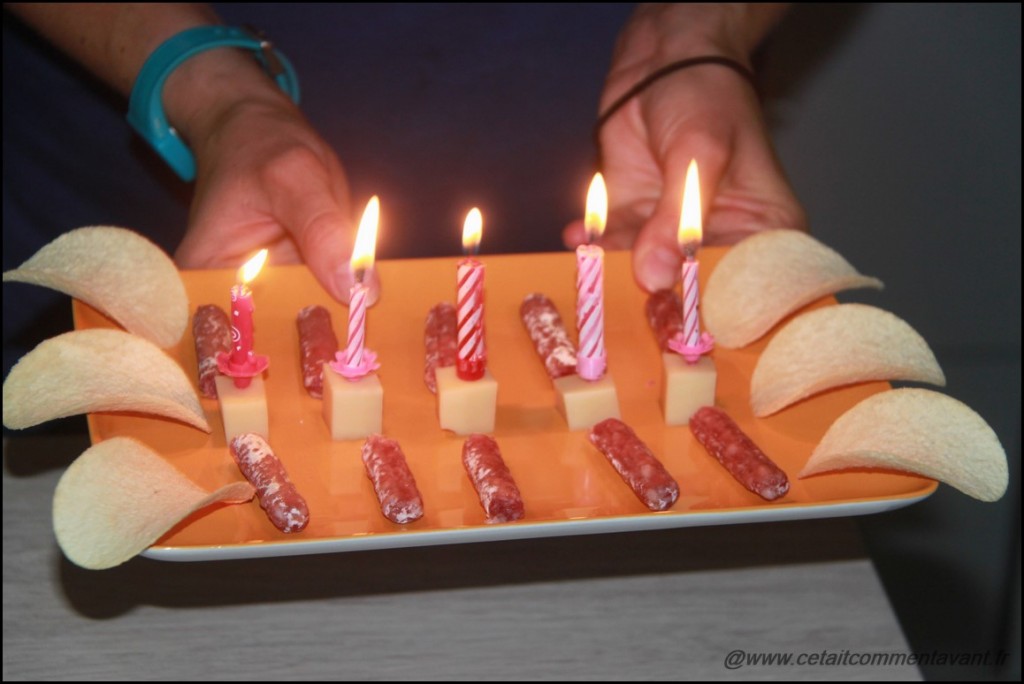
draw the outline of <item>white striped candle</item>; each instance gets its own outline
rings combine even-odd
[[[694,363],[711,347],[702,343],[699,315],[699,293],[698,276],[699,264],[696,258],[696,252],[702,240],[702,209],[700,193],[699,174],[696,160],[691,160],[685,177],[683,197],[678,233],[678,240],[684,254],[681,273],[683,330],[681,344],[677,342],[673,349],[677,347],[689,363]]]
[[[348,321],[348,337],[344,357],[344,362],[346,366],[354,367],[362,364],[365,345],[365,329],[367,305],[368,289],[363,283],[357,281],[350,290],[350,297]]]
[[[698,274],[699,264],[696,259],[689,255],[683,260],[682,271],[682,303],[683,325],[683,338],[686,346],[696,346],[700,339]]]
[[[484,327],[484,278],[485,272],[483,264],[469,256],[457,262],[457,300],[456,304],[457,326],[457,348],[456,373],[459,378],[466,381],[475,381],[483,377],[486,369],[486,353]],[[473,208],[467,215],[463,230],[463,249],[469,254],[478,248],[482,231],[482,215],[478,208]]]
[[[345,351],[336,357],[343,362],[337,369],[333,363],[332,368],[350,380],[357,380],[377,368],[376,355],[371,351],[365,349],[366,339],[365,335],[369,289],[364,280],[366,273],[374,266],[377,233],[379,225],[380,205],[378,197],[373,195],[367,204],[358,228],[355,243],[350,261],[350,269],[354,276],[354,282],[350,289],[348,324],[348,336]]]

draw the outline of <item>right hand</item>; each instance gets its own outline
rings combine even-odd
[[[225,109],[201,140],[192,142],[197,162],[197,179],[188,230],[174,257],[182,267],[237,267],[261,247],[269,247],[271,263],[295,263],[304,261],[324,288],[337,300],[347,302],[352,279],[348,263],[354,241],[355,226],[345,173],[336,154],[312,128],[293,104],[282,98],[255,101],[244,101]],[[371,276],[371,300],[377,297],[378,281]]]

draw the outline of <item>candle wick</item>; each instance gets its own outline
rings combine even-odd
[[[687,261],[693,261],[695,257],[696,250],[698,243],[695,241],[688,241],[684,246],[683,250]]]

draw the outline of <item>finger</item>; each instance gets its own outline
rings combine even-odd
[[[705,131],[680,134],[669,144],[663,170],[665,181],[661,195],[648,219],[644,222],[633,249],[634,276],[641,287],[651,292],[672,287],[679,277],[682,257],[678,241],[678,233],[686,171],[691,160],[696,160],[699,170],[700,192],[702,198],[712,197],[723,175],[728,155],[728,142],[720,136]]]
[[[351,208],[343,172],[333,159],[323,160],[317,155],[300,150],[292,158],[279,161],[267,182],[268,191],[271,195],[271,210],[275,217],[291,236],[310,271],[331,296],[340,301],[347,303],[355,278],[349,263],[355,236],[355,225],[351,217]],[[379,295],[379,281],[371,271],[367,274],[366,283],[370,288],[370,303],[374,302]]]
[[[564,229],[562,235],[564,245],[568,248],[573,249],[587,242],[587,233],[583,219],[578,219],[569,223]]]

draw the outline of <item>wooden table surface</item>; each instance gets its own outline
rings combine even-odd
[[[725,526],[402,549],[242,561],[171,563],[138,558],[110,571],[84,571],[64,559],[52,536],[50,509],[53,491],[64,468],[89,445],[86,435],[19,436],[4,440],[3,506],[4,624],[3,679],[463,679],[921,679],[916,666],[896,663],[860,664],[863,654],[909,654],[908,646],[853,521],[838,519]],[[788,657],[789,663],[754,664],[751,659]]]

